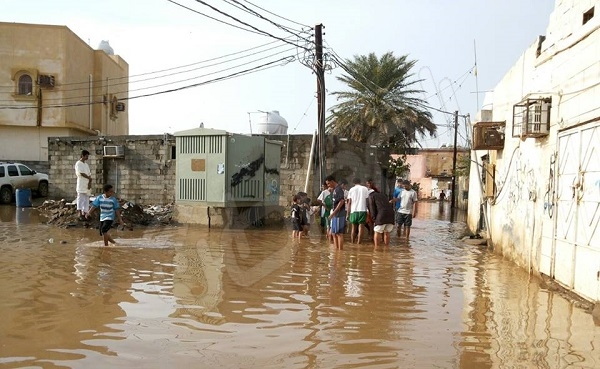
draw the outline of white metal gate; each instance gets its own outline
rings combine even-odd
[[[600,141],[600,125],[596,124],[592,126],[584,126],[571,130],[559,135],[556,187],[557,192],[554,263],[554,276],[556,280],[571,288],[576,292],[593,300],[600,300]]]

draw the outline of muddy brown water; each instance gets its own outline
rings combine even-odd
[[[253,229],[225,230],[183,226],[114,232],[118,247],[104,248],[95,230],[61,229],[45,225],[35,209],[0,205],[0,367],[58,368],[422,368],[600,368],[600,329],[594,325],[591,315],[560,296],[541,288],[538,280],[484,247],[467,245],[459,240],[466,231],[463,213],[451,214],[448,204],[421,203],[408,244],[393,237],[391,247],[373,252],[372,244],[352,245],[347,242],[343,251],[333,250],[314,228],[309,239],[292,240],[287,229]]]

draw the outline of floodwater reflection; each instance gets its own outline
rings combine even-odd
[[[19,209],[0,206],[0,315],[0,363],[8,367],[142,368],[187,367],[284,368],[374,367],[421,368],[537,368],[598,367],[600,336],[591,316],[558,295],[540,288],[538,280],[486,249],[461,243],[460,238],[465,233],[464,214],[437,203],[421,203],[408,243],[392,238],[392,246],[374,252],[370,243],[359,246],[346,243],[344,251],[336,251],[313,229],[309,239],[292,240],[287,229],[220,230],[186,226],[115,232],[118,247],[103,247],[95,230],[63,230],[40,224],[34,210],[19,219]]]

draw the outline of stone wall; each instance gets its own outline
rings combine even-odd
[[[91,152],[88,163],[92,172],[94,194],[101,193],[103,183],[110,183],[115,186],[117,194],[122,198],[141,205],[150,204],[165,204],[175,202],[175,160],[174,155],[175,138],[170,135],[143,136],[77,137],[53,137],[49,139],[48,148],[50,168],[46,171],[50,177],[50,198],[63,198],[70,200],[76,197],[75,189],[76,179],[74,172],[74,165],[84,148]],[[358,177],[364,180],[372,177],[383,192],[388,192],[389,184],[384,184],[379,162],[386,159],[381,157],[381,151],[377,147],[327,136],[326,145],[326,175],[333,174],[337,180],[346,179],[351,184],[353,178]],[[286,208],[290,205],[293,194],[305,190],[306,179],[313,135],[273,135],[266,138],[282,142],[280,178],[280,196],[279,205]],[[311,173],[306,191],[314,200],[320,192],[320,169],[318,165],[318,155],[314,155]],[[103,157],[103,147],[109,145],[124,146],[124,158]]]
[[[174,151],[175,139],[172,135],[163,135],[93,137],[51,137],[48,141],[48,151],[50,167],[48,172],[50,179],[50,198],[64,198],[68,200],[76,198],[76,178],[74,172],[74,164],[79,159],[81,151],[85,149],[91,153],[88,160],[93,180],[92,190],[95,195],[101,193],[104,184],[109,183],[114,186],[119,197],[141,205],[152,204],[165,204],[174,202],[175,196],[175,163],[172,156]],[[103,146],[124,146],[124,156],[120,158],[103,157]]]
[[[305,191],[305,187],[309,164],[313,135],[271,135],[266,138],[283,142],[281,158],[280,183],[280,205],[286,207],[291,205],[291,199],[294,194],[300,191],[307,192],[310,198],[316,199],[320,192],[320,168],[318,164],[318,155],[314,155],[308,186]],[[364,181],[369,178],[374,179],[375,183],[387,193],[385,181],[382,175],[379,162],[386,159],[381,158],[382,151],[369,145],[341,139],[329,135],[326,139],[326,166],[325,175],[333,175],[337,180],[346,179],[351,185],[353,179],[357,177]]]

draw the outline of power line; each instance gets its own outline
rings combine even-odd
[[[306,47],[298,45],[288,41],[283,38],[275,36],[267,32],[260,29],[240,20],[233,16],[209,4],[202,0],[194,0],[197,2],[207,7],[208,7],[214,11],[234,20],[239,23],[251,28],[254,30],[272,38],[280,40],[290,44],[294,46],[308,50]],[[169,0],[167,1],[173,1]]]
[[[308,111],[316,99],[316,98],[314,95],[309,105],[298,122],[294,128],[292,132],[295,132],[297,128],[302,121],[306,116]]]
[[[290,56],[260,65],[256,67],[244,70],[239,72],[233,73],[227,76],[220,77],[207,81],[185,86],[179,88],[136,96],[132,97],[128,97],[127,100],[131,100],[139,98],[153,96],[168,93],[174,92],[196,87],[229,79],[236,77],[271,68],[276,66],[276,63],[284,62],[287,64],[293,61],[295,57]]]
[[[205,17],[216,21],[230,26],[239,29],[252,33],[263,35],[261,32],[259,32],[248,29],[235,25],[213,17],[196,10],[183,5],[176,2],[172,0],[165,0],[183,8]]]
[[[247,13],[257,17],[270,23],[278,28],[285,31],[306,41],[310,41],[304,37],[300,36],[299,32],[301,33],[305,31],[301,30],[296,30],[291,28],[285,27],[280,24],[273,21],[263,16],[259,13],[253,10],[242,4],[236,0],[222,0],[225,2]]]
[[[283,62],[287,64],[294,60],[294,56],[288,56],[277,60],[262,64],[256,67],[250,68],[224,76],[219,77],[206,81],[196,83],[176,88],[141,95],[119,99],[119,101],[123,101],[130,100],[174,92],[205,85],[233,78],[272,68],[278,66],[274,64]],[[70,103],[66,104],[42,105],[41,108],[58,108],[84,106],[105,103],[102,101],[94,101],[92,102]],[[0,110],[12,110],[35,109],[39,109],[39,106],[0,106]]]
[[[156,85],[132,89],[127,81],[110,85],[113,88],[125,85],[128,87],[128,90],[115,91],[112,93],[117,94],[127,92],[145,90],[183,82],[219,73],[237,68],[276,56],[294,50],[294,48],[289,48],[281,52],[274,53],[260,58],[251,60],[247,62],[239,64],[223,69],[218,70],[213,72],[176,81],[167,82]],[[163,76],[157,76],[138,81],[134,81],[137,83],[169,77],[178,74],[187,73],[196,70],[203,69],[205,68],[196,68],[193,70],[189,70],[170,74]],[[44,101],[53,101],[51,100],[61,101],[85,98],[90,98],[88,94],[83,96],[48,98]],[[79,90],[89,90],[89,87],[61,90],[61,92],[71,92]],[[237,58],[224,62],[216,63],[208,66],[214,66],[242,58]],[[104,93],[99,93],[101,94],[92,95],[92,97],[100,97],[104,95]],[[14,100],[0,100],[0,102],[9,102]],[[109,86],[101,86],[105,88]]]
[[[152,75],[198,65],[217,60],[237,55],[264,47],[279,42],[279,39],[271,42],[243,50],[204,60],[184,65],[148,72],[141,73],[129,76],[109,78],[108,79],[96,80],[91,81],[93,84],[100,83],[104,83],[105,81],[112,82],[143,76]],[[236,58],[230,59],[222,62],[209,65],[212,66],[226,63],[232,61],[241,59],[285,46],[286,45],[282,44]],[[64,91],[87,90],[90,81],[86,81],[65,83],[57,85],[59,87],[81,85],[85,85],[84,87],[76,89],[64,89]],[[5,85],[0,87],[0,89],[4,88],[10,90],[14,90],[14,85]],[[143,78],[143,80],[133,81],[134,82],[138,82],[148,80]],[[203,68],[195,68],[197,69],[187,70],[190,71]]]
[[[253,6],[270,14],[279,18],[283,19],[287,21],[303,27],[307,27],[307,28],[311,29],[313,28],[309,26],[289,19],[276,14],[265,9],[246,0],[242,0],[245,2]]]
[[[459,77],[454,80],[451,84],[447,86],[433,94],[425,98],[428,100],[433,97],[440,94],[447,89],[453,84],[457,84],[457,82],[463,78],[465,79],[459,84],[459,88],[461,88],[464,82],[468,76],[475,68],[475,65],[469,69],[469,70]]]

